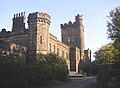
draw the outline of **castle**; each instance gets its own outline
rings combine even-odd
[[[60,42],[55,36],[50,33],[49,32],[50,29],[49,29],[51,21],[50,20],[50,16],[46,13],[39,12],[31,13],[28,16],[28,22],[27,20],[28,25],[28,29],[25,28],[25,23],[26,19],[25,12],[22,12],[18,14],[14,14],[13,20],[12,31],[6,31],[6,29],[2,29],[2,30],[0,33],[0,45],[1,43],[4,47],[4,43],[9,43],[8,46],[13,46],[11,47],[13,48],[6,48],[0,47],[1,54],[0,55],[1,56],[5,54],[5,52],[14,53],[10,51],[12,50],[12,51],[17,48],[16,47],[13,47],[16,45],[17,47],[21,48],[25,51],[23,54],[25,58],[25,55],[26,51],[29,57],[29,61],[32,62],[36,60],[37,54],[43,53],[42,54],[54,53],[58,55],[59,56],[64,57],[68,66],[68,68],[70,71],[74,71],[77,73],[81,72],[80,71],[80,63],[81,61],[90,62],[91,60],[91,50],[85,50],[84,47],[84,32],[83,19],[82,15],[79,15],[75,16],[75,21],[73,24],[70,20],[68,23],[62,24],[61,25],[61,33],[62,41]],[[14,46],[11,45],[12,43]],[[4,54],[3,52],[4,50]],[[18,56],[20,56],[19,54]]]

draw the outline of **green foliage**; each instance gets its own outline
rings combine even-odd
[[[94,57],[97,59],[95,61],[99,64],[110,64],[114,63],[114,59],[113,59],[115,55],[118,51],[114,48],[114,46],[109,44],[109,45],[102,46],[97,52],[96,50]]]
[[[31,69],[24,64],[17,62],[14,61],[0,60],[0,88],[17,88],[15,87],[20,88],[25,87],[29,84],[29,80],[27,79],[30,73],[29,70],[31,71]]]
[[[91,72],[92,70],[92,63],[90,63],[82,62],[80,65],[82,72],[82,74],[87,75],[85,76],[89,76],[93,74]]]
[[[115,62],[120,62],[120,58],[119,60],[120,54],[120,6],[117,7],[110,11],[110,15],[108,16],[110,20],[109,22],[108,20],[108,26],[107,24],[108,30],[107,29],[108,37],[109,38],[113,41],[113,46],[114,46],[117,51],[118,49],[118,52],[115,56],[114,58]]]
[[[110,11],[110,13],[109,17],[110,21],[109,21],[107,26],[108,28],[108,37],[113,41],[113,45],[115,48],[115,50],[119,51],[115,54],[117,55],[114,55],[114,58],[115,62],[120,64],[120,6],[119,6],[114,9]]]
[[[97,79],[99,88],[120,88],[120,71],[117,69],[111,68],[111,66],[109,65],[102,65],[100,70],[99,70]]]
[[[98,70],[99,68],[98,64],[94,61],[89,63],[84,62],[81,64],[80,65],[81,71],[82,69],[82,74],[86,75],[87,76],[92,76],[98,74]]]
[[[111,10],[109,14],[111,15],[108,16],[110,21],[108,21],[108,26],[107,24],[108,30],[108,37],[115,42],[118,41],[120,41],[120,6],[116,7],[115,9]]]
[[[108,29],[107,31],[108,35],[108,39],[109,37],[112,41],[112,44],[107,45],[103,46],[97,51],[95,53],[95,59],[96,57],[95,63],[99,64],[98,65],[98,79],[97,77],[98,84],[99,86],[97,87],[102,88],[120,88],[120,6],[119,6],[114,9],[110,11],[110,15],[108,16],[110,21],[109,20],[107,25]]]
[[[16,61],[7,59],[7,56],[6,59],[0,59],[0,88],[32,88],[36,87],[35,88],[39,86],[39,87],[47,85],[52,82],[54,82],[53,80],[57,80],[55,82],[64,81],[66,81],[68,78],[68,71],[67,66],[65,60],[61,58],[54,54],[50,54],[46,55],[40,55],[40,57],[39,57],[37,62],[33,64],[30,64],[24,63],[20,61]],[[12,56],[11,57],[12,59]]]
[[[43,66],[45,66],[43,67],[51,73],[48,73],[52,76],[49,76],[53,79],[57,79],[61,81],[69,80],[68,79],[68,70],[65,59],[60,57],[55,54],[41,55],[42,54],[38,55],[37,63]]]

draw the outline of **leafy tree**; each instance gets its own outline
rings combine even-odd
[[[117,54],[114,56],[114,58],[116,62],[120,62],[120,57],[119,59],[120,55],[120,6],[117,7],[110,11],[110,15],[108,16],[110,21],[109,20],[107,25],[108,29],[107,31],[108,35],[108,39],[109,38],[113,41],[113,45],[116,49],[117,50],[118,50]]]
[[[45,67],[43,68],[46,69],[50,72],[48,73],[49,75],[52,79],[56,79],[62,81],[64,81],[68,79],[68,67],[67,67],[65,59],[56,55],[57,54],[53,54],[49,53],[51,54],[45,55],[42,54],[38,55],[38,57],[37,61],[38,59],[37,63]]]
[[[56,56],[58,55],[53,54],[49,54],[47,55],[40,55],[40,57],[39,57],[37,62],[36,63],[32,63],[30,64],[22,62],[17,60],[17,61],[12,60],[13,56],[6,56],[6,59],[0,59],[0,88],[35,88],[33,87],[37,88],[39,85],[39,87],[47,85],[52,81],[56,82],[59,81],[66,81],[68,78],[68,71],[67,66],[65,60],[60,57]]]
[[[95,61],[99,64],[110,64],[114,63],[114,59],[113,59],[117,51],[114,47],[114,46],[109,44],[109,45],[102,46],[97,52],[96,50],[94,57],[97,59]]]
[[[111,10],[109,14],[111,15],[108,16],[110,21],[109,20],[107,25],[108,29],[108,38],[110,38],[114,43],[119,42],[120,42],[120,6],[116,7],[115,9]]]
[[[107,31],[108,35],[108,39],[109,37],[112,41],[112,43],[101,47],[98,51],[95,52],[95,58],[96,58],[95,62],[98,64],[99,68],[98,76],[97,80],[99,85],[99,88],[120,88],[120,78],[119,80],[120,76],[120,6],[117,7],[110,11],[110,15],[108,16],[110,21],[109,20],[107,25],[108,29]]]

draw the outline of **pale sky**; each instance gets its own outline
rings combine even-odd
[[[38,12],[43,12],[48,13],[51,17],[51,19],[50,32],[54,35],[61,41],[61,33],[60,24],[67,23],[70,21],[74,22],[75,20],[75,16],[78,14],[83,15],[83,19],[85,34],[85,49],[86,49],[90,48],[92,51],[92,60],[94,60],[93,53],[99,48],[103,45],[107,44],[109,40],[107,38],[107,33],[106,35],[107,30],[107,26],[106,28],[108,18],[107,17],[107,16],[112,9],[120,5],[120,0],[0,0],[0,32],[2,28],[6,28],[8,30],[6,31],[11,31],[12,27],[12,20],[13,16],[15,13],[19,13],[25,11],[26,13],[26,17],[27,17],[29,13]],[[27,24],[26,22],[26,26],[27,28]]]

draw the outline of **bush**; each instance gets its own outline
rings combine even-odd
[[[110,65],[103,65],[102,64],[101,69],[98,73],[98,75],[97,79],[99,88],[120,88],[120,84],[119,86],[120,82],[120,71],[117,69],[112,68]]]
[[[49,76],[48,78],[55,79],[56,81],[56,79],[61,81],[65,81],[68,80],[68,70],[65,59],[64,59],[60,57],[55,54],[50,54],[46,55],[41,55],[37,56],[39,57],[37,62],[43,66],[44,66],[44,69],[45,67],[47,71],[49,71],[48,75],[49,73],[48,77]]]
[[[9,60],[4,60],[0,59],[0,88],[26,88],[35,87],[40,86],[38,87],[48,85],[52,80],[65,81],[68,79],[68,71],[66,63],[64,60],[64,59],[61,58],[56,55],[52,54],[47,54],[49,55],[41,55],[39,59],[36,63],[32,64],[29,64],[17,61]]]

